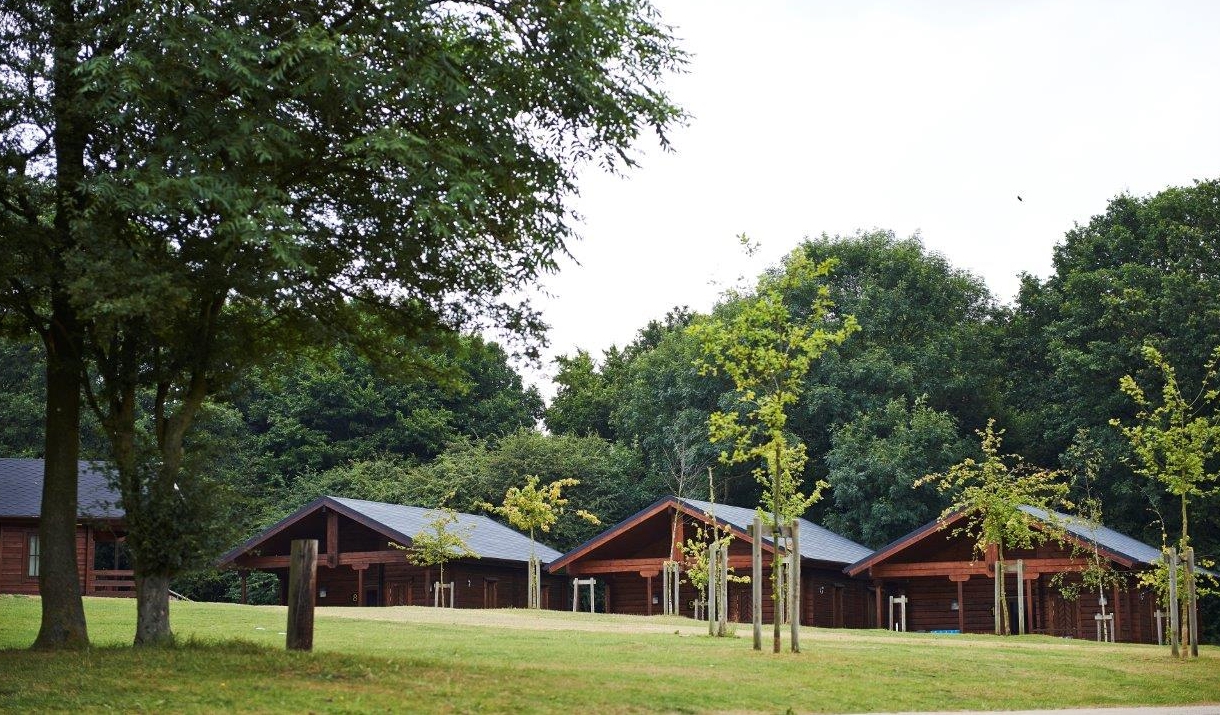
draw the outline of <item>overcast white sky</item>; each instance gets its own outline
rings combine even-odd
[[[1123,191],[1142,195],[1220,174],[1220,2],[1027,2],[1022,0],[941,2],[654,0],[693,57],[687,74],[666,81],[676,101],[694,116],[689,126],[673,133],[674,154],[641,145],[641,167],[620,178],[587,171],[581,181],[582,240],[570,246],[575,259],[543,284],[550,296],[535,299],[552,328],[546,360],[582,347],[595,352],[630,341],[636,330],[677,304],[707,311],[723,287],[774,262],[805,236],[885,227],[905,236],[919,231],[926,246],[983,278],[1002,302],[1013,299],[1019,272],[1048,275],[1052,248],[1069,228],[1104,210],[1107,199]],[[735,238],[742,231],[763,243],[761,255],[746,263]],[[554,367],[527,373],[549,399]]]

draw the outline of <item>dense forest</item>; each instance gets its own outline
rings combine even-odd
[[[1055,250],[1052,274],[1045,280],[1025,275],[1013,304],[1000,303],[981,279],[926,250],[918,237],[902,238],[884,230],[804,239],[798,248],[815,261],[836,260],[828,282],[832,323],[854,315],[861,330],[815,363],[788,428],[808,446],[807,484],[822,478],[830,484],[808,517],[874,548],[939,515],[947,496],[912,483],[978,452],[976,432],[994,417],[1009,450],[1042,467],[1064,468],[1078,494],[1085,488],[1079,455],[1090,453],[1105,523],[1155,545],[1181,528],[1177,500],[1133,468],[1129,447],[1112,420],[1130,421],[1138,408],[1118,387],[1127,374],[1155,393],[1160,375],[1141,356],[1143,346],[1154,345],[1174,367],[1184,392],[1198,392],[1208,358],[1220,343],[1220,181],[1207,181],[1145,197],[1118,195],[1100,214],[1068,231]],[[502,347],[470,335],[415,360],[405,369],[374,363],[346,348],[288,354],[239,378],[207,403],[189,443],[219,491],[218,531],[230,545],[322,494],[473,510],[529,476],[578,478],[571,502],[612,524],[668,492],[706,498],[710,466],[717,500],[742,505],[758,504],[760,488],[747,465],[725,466],[707,437],[707,416],[725,403],[730,385],[696,368],[698,345],[687,327],[707,317],[680,306],[642,327],[630,343],[595,356],[583,350],[559,359],[555,396],[549,406],[525,384]],[[41,456],[43,410],[42,349],[36,342],[0,340],[0,455]],[[1220,511],[1214,491],[1190,504],[1194,543],[1204,555],[1220,554]],[[176,587],[200,598],[231,598],[233,578],[204,569],[176,582]],[[561,551],[589,538],[599,527],[570,521],[546,536]],[[96,425],[85,420],[83,457],[108,459]],[[796,316],[810,305],[818,286],[804,284],[786,295]],[[743,296],[727,296],[713,311],[728,314]]]

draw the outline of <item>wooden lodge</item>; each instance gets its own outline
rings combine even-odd
[[[1058,524],[1067,536],[1064,544],[1051,539],[1033,549],[1013,549],[1004,555],[1004,596],[1009,614],[1008,633],[1021,632],[1018,616],[1018,587],[1025,604],[1025,632],[1075,638],[1096,639],[1103,598],[1116,641],[1157,643],[1156,616],[1159,606],[1152,592],[1137,585],[1136,572],[1150,568],[1161,557],[1160,550],[1112,530],[1066,515],[1024,507],[1024,511],[1039,522]],[[995,633],[996,550],[976,558],[971,537],[952,533],[964,517],[961,513],[929,523],[848,567],[847,574],[869,580],[877,610],[874,619],[890,623],[890,597],[906,598],[906,629],[913,631]],[[1082,587],[1075,599],[1065,598],[1056,578],[1080,586],[1081,574],[1094,554],[1094,550],[1121,579],[1122,585],[1107,586],[1104,594]],[[894,606],[895,623],[901,622],[901,606]],[[1019,559],[1023,574],[1019,585],[1016,570]]]
[[[123,511],[117,507],[118,495],[110,487],[104,471],[86,462],[80,462],[78,472],[78,521],[76,525],[76,559],[82,594],[92,596],[134,596],[134,582],[124,543],[125,536]],[[39,574],[42,564],[39,530],[44,472],[43,459],[2,458],[0,462],[0,593],[35,595],[39,594]]]
[[[683,560],[679,550],[670,546],[694,538],[697,527],[710,531],[712,525],[733,535],[729,553],[729,564],[737,576],[750,576],[752,540],[748,532],[756,510],[667,496],[562,556],[548,566],[552,573],[563,571],[569,578],[596,578],[603,590],[605,612],[642,615],[660,614],[664,562]],[[844,567],[870,554],[872,550],[805,520],[800,521],[800,545],[802,582],[801,623],[805,625],[855,628],[873,626],[870,615],[875,612],[868,601],[870,592],[863,583],[845,576]],[[748,583],[729,583],[728,616],[731,621],[748,622],[751,618],[752,585]],[[773,607],[769,574],[773,548],[770,538],[762,539],[764,570],[762,609],[765,622],[771,622]],[[681,615],[694,615],[697,591],[682,577],[678,602]]]
[[[424,568],[409,563],[406,552],[392,545],[409,546],[414,535],[429,529],[432,509],[326,496],[313,501],[221,557],[220,567],[237,569],[242,573],[244,603],[246,575],[253,570],[267,571],[280,577],[280,603],[286,603],[287,572],[292,540],[314,539],[318,540],[317,605],[377,606],[434,605],[433,585],[439,576],[437,568]],[[454,606],[461,608],[494,608],[527,606],[527,569],[531,551],[531,539],[485,516],[458,513],[458,523],[449,528],[460,533],[469,530],[467,544],[480,558],[461,558],[448,562],[444,568],[444,580],[453,584]],[[542,608],[563,606],[562,581],[542,571]],[[560,556],[559,552],[537,543],[536,554],[544,565]]]

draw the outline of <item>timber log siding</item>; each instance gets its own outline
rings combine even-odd
[[[1065,544],[1050,540],[1032,549],[1012,549],[1005,554],[1004,596],[1009,610],[1009,631],[1020,632],[1017,613],[1018,588],[1022,588],[1026,607],[1026,632],[1092,640],[1097,634],[1095,615],[1101,612],[1098,592],[1081,587],[1075,600],[1063,597],[1063,584],[1081,584],[1080,572],[1087,566],[1096,544],[1098,554],[1119,577],[1121,584],[1106,587],[1106,614],[1113,614],[1114,632],[1118,641],[1156,643],[1155,613],[1158,607],[1154,594],[1138,585],[1137,572],[1150,568],[1159,555],[1158,550],[1103,527],[1088,528],[1081,520],[1057,513],[1053,519],[1068,526]],[[907,596],[907,630],[994,633],[996,550],[976,558],[971,540],[965,535],[952,536],[953,525],[963,517],[953,514],[943,525],[935,521],[901,538],[846,569],[850,575],[869,579],[875,613],[872,618],[888,625],[888,597]],[[1025,581],[1019,586],[1013,569],[1018,559],[1023,561]],[[1027,513],[1046,518],[1046,513],[1027,509]]]
[[[134,596],[134,580],[129,565],[121,552],[124,535],[123,512],[113,505],[119,496],[111,490],[103,471],[86,462],[80,462],[78,477],[79,521],[75,527],[76,561],[82,594],[92,596]],[[41,567],[40,548],[38,537],[44,465],[41,459],[1,458],[0,463],[0,594],[39,595],[38,571]]]
[[[730,565],[738,577],[751,575],[751,539],[746,531],[755,510],[666,496],[570,552],[548,566],[553,573],[561,571],[571,578],[596,578],[603,591],[606,612],[647,616],[662,613],[662,568],[665,560],[681,560],[680,552],[671,553],[671,533],[676,523],[678,543],[694,536],[697,528],[709,529],[712,524],[735,535],[729,549]],[[802,574],[801,624],[825,627],[870,627],[871,602],[866,583],[848,577],[841,569],[853,560],[871,552],[866,548],[802,519],[801,534]],[[752,613],[752,586],[748,583],[729,583],[728,619],[748,623]],[[763,538],[762,610],[764,622],[771,622],[774,605],[769,573],[773,550],[769,538]],[[697,592],[683,576],[679,591],[680,615],[693,616]]]
[[[319,545],[316,581],[318,606],[374,606],[433,605],[432,585],[439,577],[438,569],[418,567],[408,563],[406,552],[392,545],[410,546],[412,536],[427,527],[428,509],[323,496],[223,556],[220,567],[238,569],[244,577],[252,569],[273,573],[280,579],[280,602],[285,603],[288,559],[293,539],[316,539]],[[454,584],[454,601],[457,608],[524,608],[527,604],[527,566],[530,550],[528,538],[481,515],[459,514],[456,530],[472,529],[468,544],[481,557],[456,559],[445,565],[444,580]],[[562,580],[542,572],[542,607],[563,607]],[[538,543],[536,552],[544,564],[560,554]]]

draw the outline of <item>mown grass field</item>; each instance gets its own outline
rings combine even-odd
[[[134,602],[122,599],[85,599],[93,648],[81,653],[51,654],[25,651],[37,632],[40,604],[33,598],[0,596],[0,711],[214,712],[225,710],[272,712],[639,712],[643,711],[834,712],[985,708],[1001,709],[1098,705],[1220,703],[1220,651],[1205,647],[1198,662],[1174,662],[1165,649],[1149,646],[1111,645],[1037,637],[941,636],[865,631],[805,629],[801,655],[751,651],[748,626],[739,627],[737,639],[709,639],[702,625],[685,618],[651,618],[526,611],[440,611],[424,608],[318,609],[314,653],[290,653],[283,650],[285,608],[175,602],[171,616],[181,647],[133,650]]]

